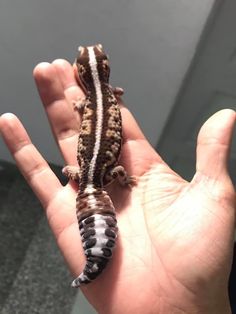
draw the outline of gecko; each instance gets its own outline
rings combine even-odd
[[[80,46],[78,56],[75,62],[76,76],[80,86],[84,92],[85,97],[80,99],[74,104],[74,108],[81,116],[81,122],[78,139],[77,152],[78,167],[69,165],[64,167],[62,171],[68,178],[77,182],[79,187],[76,199],[76,211],[82,243],[86,261],[82,272],[72,283],[72,287],[79,287],[92,281],[98,277],[102,272],[111,258],[116,244],[118,229],[115,209],[112,201],[105,189],[106,186],[116,179],[122,185],[132,186],[136,181],[135,176],[129,176],[123,167],[119,163],[119,158],[122,146],[122,121],[120,108],[118,102],[119,97],[123,94],[123,89],[119,88],[112,88],[109,83],[110,69],[108,58],[101,44],[84,47]]]

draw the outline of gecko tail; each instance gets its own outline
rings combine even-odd
[[[100,213],[98,214],[94,214],[81,220],[79,223],[79,227],[86,259],[86,264],[83,271],[72,283],[72,287],[78,288],[82,285],[89,283],[98,277],[102,272],[106,266],[108,262],[112,256],[112,253],[116,243],[117,231],[117,222],[114,213]]]
[[[77,288],[81,286],[89,283],[98,277],[105,267],[108,261],[108,259],[96,257],[93,257],[94,261],[87,261],[87,262],[83,271],[76,279],[74,279],[71,285],[72,287]]]

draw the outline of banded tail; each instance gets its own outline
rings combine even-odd
[[[83,271],[72,283],[72,287],[79,287],[80,285],[89,283],[95,279],[103,271],[112,255],[112,253],[116,243],[117,232],[118,230],[114,207],[108,194],[103,190],[96,190],[93,188],[90,189],[86,188],[83,193],[78,195],[77,200],[77,214],[79,225],[80,233],[86,258],[86,263]]]

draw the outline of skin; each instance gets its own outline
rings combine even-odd
[[[130,112],[122,106],[124,142],[120,163],[124,166],[129,174],[137,176],[138,184],[132,188],[122,188],[117,183],[110,186],[109,191],[117,211],[119,230],[118,244],[112,260],[100,277],[92,283],[82,288],[83,293],[99,313],[112,314],[125,313],[158,313],[171,314],[188,313],[215,314],[230,313],[227,288],[232,259],[235,223],[235,191],[228,174],[227,163],[236,114],[231,110],[223,110],[213,115],[202,127],[198,135],[196,155],[196,173],[191,182],[187,182],[172,170],[168,166],[148,143]],[[20,170],[44,207],[47,217],[60,249],[73,275],[77,276],[82,270],[85,261],[75,214],[76,185],[72,181],[63,187],[57,178],[31,141],[23,126],[15,115],[7,113],[0,117],[0,129],[3,137]],[[73,110],[73,101],[84,95],[76,80],[72,66],[66,60],[57,60],[52,63],[41,63],[34,69],[34,77],[54,135],[66,164],[76,165],[76,151],[79,122],[79,118]]]

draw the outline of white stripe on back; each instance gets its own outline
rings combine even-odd
[[[89,63],[93,80],[94,85],[96,94],[96,106],[97,104],[96,113],[97,119],[96,123],[95,134],[95,142],[93,152],[93,156],[90,163],[88,174],[88,184],[92,184],[93,183],[95,167],[96,167],[96,163],[101,143],[101,139],[103,122],[103,98],[99,76],[97,66],[97,62],[95,53],[93,47],[88,47],[89,59]]]

